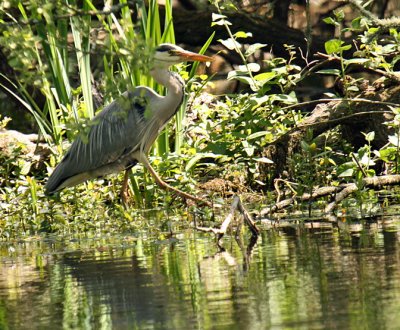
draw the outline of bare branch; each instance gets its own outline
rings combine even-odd
[[[196,225],[196,229],[205,232],[213,232],[217,236],[218,244],[221,239],[225,234],[229,226],[234,218],[234,214],[237,209],[243,216],[244,220],[248,226],[254,236],[259,236],[259,230],[248,212],[242,203],[240,197],[236,195],[234,198],[230,208],[230,211],[223,222],[219,228],[203,227]]]

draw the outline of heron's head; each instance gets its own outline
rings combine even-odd
[[[155,51],[154,58],[154,66],[168,67],[175,64],[188,61],[193,61],[208,62],[213,61],[213,58],[211,57],[199,54],[185,50],[182,48],[173,44],[163,43],[158,46]]]

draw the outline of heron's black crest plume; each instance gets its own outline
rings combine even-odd
[[[180,48],[176,46],[171,44],[162,44],[160,45],[156,48],[156,52],[168,52],[170,51],[179,49]]]

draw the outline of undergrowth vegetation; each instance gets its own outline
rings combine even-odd
[[[157,1],[139,2],[132,11],[125,0],[102,9],[96,8],[91,0],[85,0],[81,8],[75,0],[43,1],[26,1],[10,0],[0,3],[0,22],[3,26],[0,43],[16,76],[10,77],[2,74],[2,86],[32,115],[37,125],[40,139],[47,144],[50,154],[41,170],[33,170],[29,158],[21,158],[22,144],[15,147],[10,155],[1,155],[0,210],[0,236],[12,236],[19,233],[94,231],[106,232],[131,230],[149,223],[136,220],[144,218],[143,209],[167,209],[171,206],[186,205],[168,193],[161,191],[141,166],[134,167],[130,178],[131,208],[125,210],[119,200],[121,175],[88,182],[65,190],[55,198],[45,197],[43,191],[44,182],[77,134],[88,128],[87,123],[97,112],[123,92],[139,85],[147,85],[162,94],[164,90],[147,75],[154,47],[161,42],[175,43],[171,1],[166,1],[164,23],[162,27]],[[168,182],[187,191],[196,192],[201,185],[218,178],[230,184],[227,190],[269,192],[275,178],[268,168],[274,164],[264,153],[264,149],[307,118],[295,89],[309,75],[330,76],[342,81],[343,95],[325,94],[328,99],[350,99],[361,90],[357,79],[348,79],[349,67],[356,65],[392,74],[400,56],[400,34],[392,27],[384,40],[373,36],[377,29],[369,27],[368,19],[361,17],[354,20],[350,27],[343,28],[343,13],[339,11],[325,22],[337,28],[337,38],[325,42],[326,56],[337,66],[310,71],[310,60],[288,45],[286,58],[273,57],[260,63],[253,62],[254,55],[266,49],[267,45],[251,42],[251,34],[230,24],[222,10],[235,10],[232,6],[224,7],[216,0],[212,28],[225,28],[230,38],[219,41],[227,50],[238,53],[243,63],[228,74],[227,79],[241,82],[241,93],[216,97],[205,94],[204,90],[211,84],[212,77],[196,74],[197,64],[190,67],[183,65],[174,68],[187,80],[187,96],[181,109],[156,142],[150,156],[151,163]],[[338,131],[332,130],[322,138],[313,138],[312,128],[291,160],[292,181],[281,178],[293,193],[299,194],[312,191],[314,187],[357,181],[363,177],[376,175],[377,163],[388,173],[399,173],[400,119],[399,107],[392,103],[390,119],[386,123],[393,130],[385,145],[378,150],[373,149],[374,132],[365,132],[365,144],[356,150],[341,139]],[[221,196],[221,187],[203,191],[215,200]],[[345,41],[344,35],[348,33],[359,34],[356,44]],[[194,212],[191,206],[173,209],[181,215]],[[211,33],[200,52],[204,53],[214,39]],[[43,105],[36,102],[38,93],[45,97]],[[303,56],[304,67],[295,64]],[[137,24],[132,20],[132,13],[137,17]],[[304,100],[304,107],[314,100]],[[211,218],[211,213],[199,215]],[[7,126],[4,117],[1,126]]]

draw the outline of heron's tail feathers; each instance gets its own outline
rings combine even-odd
[[[65,179],[62,175],[62,173],[59,167],[61,166],[57,166],[56,168],[50,176],[45,186],[45,194],[47,195],[51,195],[63,189],[65,187],[62,187],[62,182],[66,180]]]

